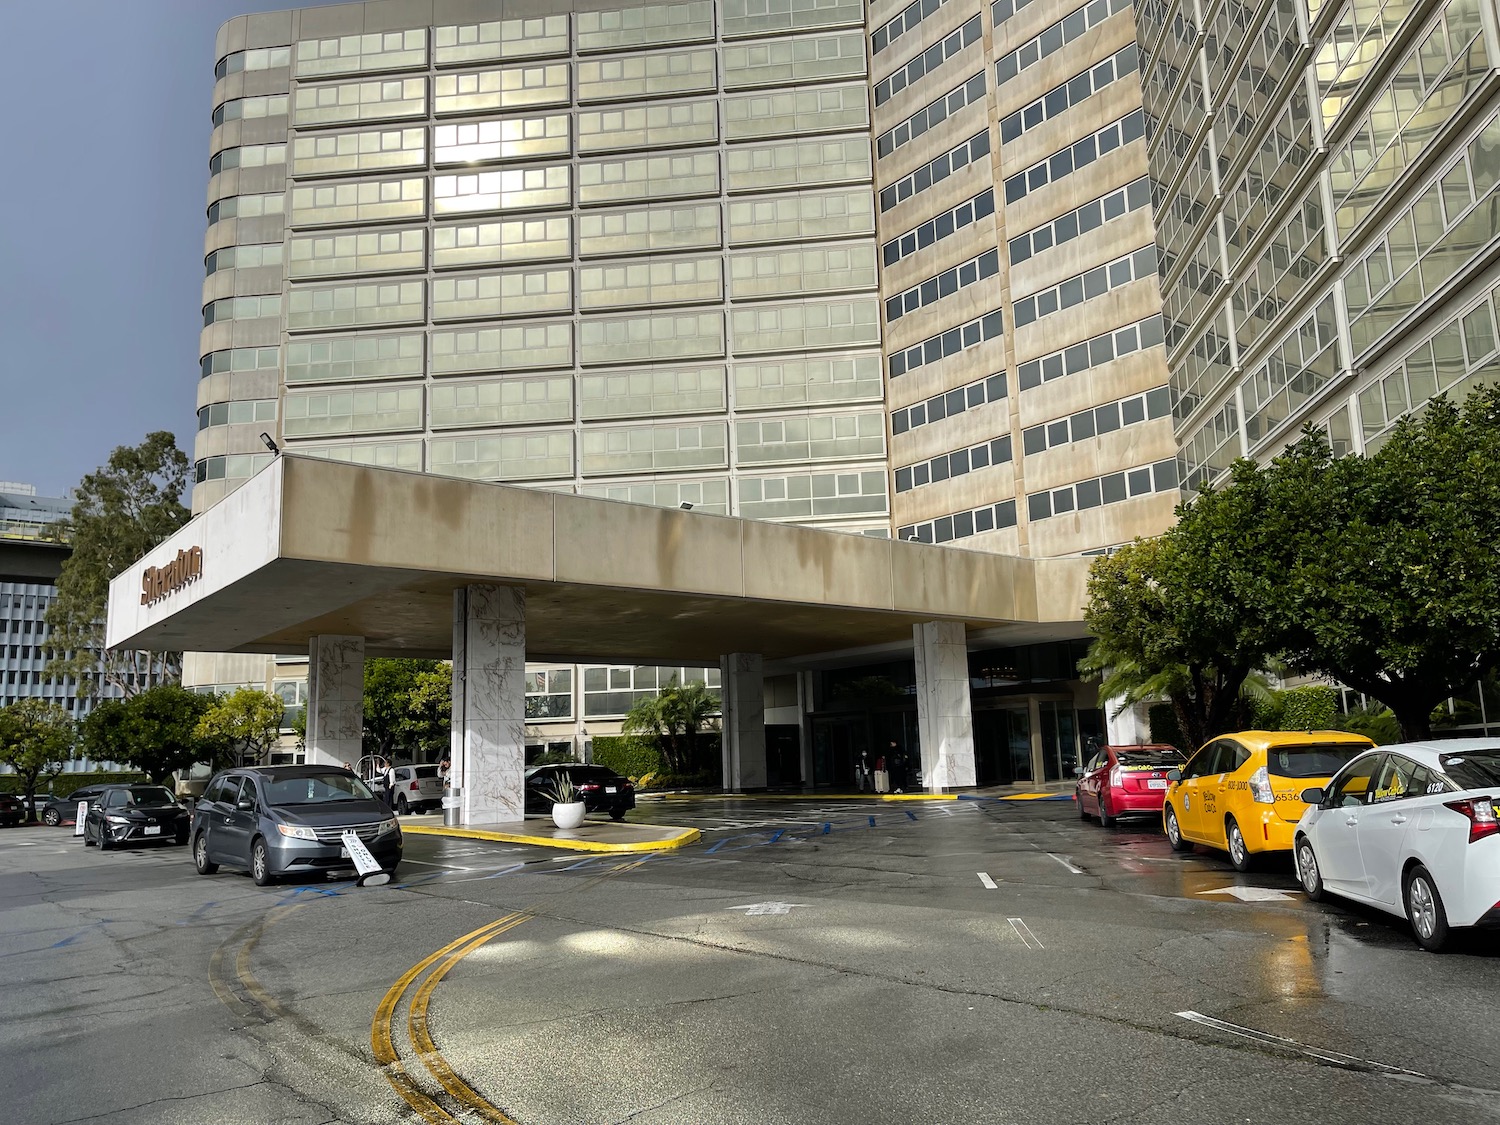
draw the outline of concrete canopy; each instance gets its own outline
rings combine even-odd
[[[299,457],[283,456],[111,582],[107,644],[132,650],[305,653],[310,637],[327,634],[364,636],[368,654],[448,658],[452,652],[452,590],[473,583],[519,586],[527,590],[526,644],[529,659],[589,662],[717,662],[724,652],[755,652],[779,661],[840,650],[911,644],[913,624],[936,620],[960,621],[972,632],[1015,632],[1017,639],[1080,635],[1087,559],[1028,559]],[[157,582],[147,605],[142,577],[199,548],[202,570],[182,581]]]

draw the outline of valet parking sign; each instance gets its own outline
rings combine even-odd
[[[350,858],[354,860],[360,886],[379,885],[389,882],[390,875],[382,869],[354,829],[346,829],[341,836],[341,841]]]

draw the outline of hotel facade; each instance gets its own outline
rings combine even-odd
[[[1495,8],[1488,0],[1440,4],[1162,3],[941,0],[703,0],[666,4],[383,0],[235,18],[219,32],[212,112],[194,513],[203,512],[272,460],[262,433],[290,454],[1042,560],[1085,557],[1166,528],[1183,490],[1223,470],[1235,454],[1269,455],[1307,419],[1327,423],[1340,449],[1360,449],[1434,391],[1493,373]],[[843,784],[862,750],[918,741],[914,652],[830,651],[766,668],[764,699],[773,781]],[[1068,777],[1083,740],[1106,727],[1091,687],[1075,680],[1083,629],[1073,605],[1070,625],[967,646],[979,781]],[[577,747],[673,673],[643,653],[639,663],[534,665],[527,674],[527,744]],[[187,676],[201,685],[268,680],[264,658],[193,655]],[[295,657],[274,674],[284,697],[301,693]]]

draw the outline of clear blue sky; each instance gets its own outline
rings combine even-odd
[[[190,456],[194,432],[208,157],[215,34],[221,23],[238,14],[317,4],[313,0],[0,0],[0,41],[8,45],[7,86],[12,91],[0,197],[0,480],[29,482],[55,496],[106,460],[113,447],[138,443],[149,430],[170,429]]]

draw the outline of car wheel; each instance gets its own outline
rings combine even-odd
[[[211,875],[217,872],[218,865],[210,861],[209,857],[206,833],[200,832],[195,839],[193,845],[193,854],[195,870],[201,875]]]
[[[1075,801],[1077,805],[1078,812],[1081,820],[1087,821],[1089,817],[1084,805],[1082,792],[1079,790],[1075,790]]]
[[[1109,813],[1106,799],[1101,791],[1099,798],[1099,822],[1102,827],[1107,828],[1115,826],[1117,818]]]
[[[395,809],[397,816],[405,816],[409,814],[410,810],[407,800],[404,794],[399,794],[396,800]]]
[[[1250,871],[1254,864],[1254,858],[1249,851],[1241,830],[1236,820],[1232,816],[1227,819],[1226,836],[1230,860],[1237,871],[1244,872]]]
[[[254,883],[258,886],[266,886],[272,883],[274,878],[270,870],[268,850],[263,839],[258,838],[252,843],[251,852],[251,873]]]
[[[42,820],[45,825],[52,827],[58,826],[61,822],[61,816],[59,810],[50,807],[45,809],[42,815]]]
[[[1299,836],[1296,841],[1294,852],[1297,875],[1305,894],[1310,901],[1320,901],[1325,897],[1324,886],[1316,857],[1309,839],[1305,836]]]
[[[97,846],[101,852],[108,850],[111,846],[108,832],[101,828],[97,831]],[[84,836],[87,840],[87,829]]]
[[[1165,808],[1163,830],[1173,851],[1181,852],[1189,849],[1191,845],[1182,835],[1176,812],[1173,806],[1169,803]]]
[[[624,819],[627,810],[620,808],[612,808],[610,812],[611,819],[615,821],[620,821]]]
[[[83,835],[83,842],[85,847],[90,847],[94,846],[94,841],[91,839],[87,824],[85,824]]]
[[[1441,952],[1446,946],[1451,933],[1442,901],[1434,880],[1425,866],[1417,865],[1407,875],[1405,887],[1406,912],[1418,943],[1422,948],[1431,952]]]

